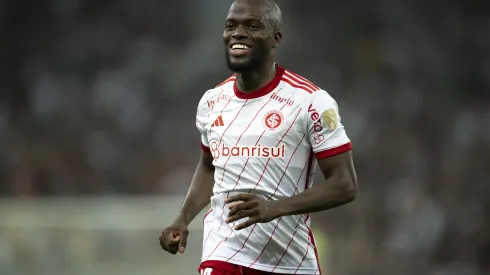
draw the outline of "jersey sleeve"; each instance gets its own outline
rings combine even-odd
[[[312,149],[317,159],[326,158],[351,150],[352,146],[350,141],[341,122],[337,103],[326,91],[320,90],[313,94],[310,102],[308,106],[306,121],[307,128],[307,132]]]
[[[203,103],[205,102],[204,97],[205,96],[203,96],[198,105],[196,115],[196,126],[200,133],[201,137],[201,146],[202,150],[208,153],[210,153],[209,143],[206,130],[205,129],[205,107]]]

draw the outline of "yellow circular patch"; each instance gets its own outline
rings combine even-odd
[[[323,121],[328,128],[328,129],[333,130],[337,128],[338,124],[337,117],[336,113],[334,109],[329,109],[325,111],[321,114]]]

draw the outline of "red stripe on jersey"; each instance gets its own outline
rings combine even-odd
[[[292,74],[288,72],[287,72],[283,75],[286,76],[292,80],[297,84],[308,87],[309,88],[314,92],[320,89],[314,85],[310,84],[312,83],[308,81],[305,81]]]
[[[279,181],[273,194],[269,196],[268,200],[270,200],[276,193],[282,181],[283,177],[284,177],[289,166],[294,156],[294,155],[298,148],[301,144],[302,143],[305,136],[304,134],[303,136],[298,144],[294,150],[288,162],[286,168],[285,166],[284,171]]]
[[[241,251],[242,251],[245,246],[245,245],[253,232],[254,232],[254,230],[257,225],[258,224],[254,224],[249,234],[245,240],[241,248],[235,252],[232,256],[228,258],[226,262],[228,262],[236,255]]]
[[[210,148],[209,147],[205,145],[201,142],[201,147],[203,151],[209,154],[211,154]]]
[[[250,158],[251,157],[247,157],[247,159],[237,179],[236,184],[233,190],[235,189],[238,184],[239,180],[241,179],[241,175],[242,175],[245,169],[245,168],[247,165]],[[254,146],[258,146],[257,145],[264,134],[265,133],[265,129],[259,137],[257,141]]]
[[[295,88],[297,88],[305,91],[309,93],[310,94],[312,94],[314,91],[310,88],[303,86],[301,86],[295,83],[290,79],[284,77],[280,80],[287,83],[291,86]]]
[[[283,258],[286,254],[288,250],[290,245],[294,239],[295,236],[298,231],[297,232],[297,228],[298,228],[302,218],[303,218],[303,215],[300,215],[300,218],[298,219],[296,227],[295,226],[294,232],[284,252],[277,263],[271,271],[272,274],[274,271],[280,263],[281,262]]]
[[[247,126],[245,130],[242,133],[236,143],[235,146],[238,145],[239,142],[241,138],[245,132],[250,126],[255,119],[263,108],[274,98],[270,98],[256,113],[256,115],[255,115]],[[257,143],[255,144],[258,144],[258,140]],[[279,89],[278,93],[280,91]]]
[[[231,126],[238,116],[243,108],[246,104],[248,101],[247,99],[239,110],[234,118],[230,123],[223,133],[222,134],[218,143],[218,145],[221,144],[222,140],[223,137],[226,132]],[[225,109],[223,107],[223,110],[221,112]]]
[[[225,239],[220,241],[217,245],[208,256],[206,259],[207,260],[208,260],[210,256],[214,253],[221,243],[226,242],[229,237],[233,234],[233,229],[231,229],[230,233]],[[236,220],[233,225],[233,228],[234,226],[236,222]],[[209,234],[208,235],[209,237]]]
[[[299,183],[302,177],[302,176],[306,169],[310,164],[309,163],[311,158],[310,156],[305,163],[305,164],[297,181],[295,190],[294,191],[294,195],[296,195],[296,193],[299,189]],[[311,154],[309,155],[311,156]]]
[[[247,99],[237,113],[235,117],[230,123],[221,136],[220,140],[218,144],[221,144],[222,139],[224,135],[236,119],[237,118],[241,111],[248,101]],[[223,175],[222,180],[219,184],[218,186],[220,187],[221,183],[222,183],[224,178],[225,170],[226,165],[230,158],[228,158],[223,167]],[[223,224],[223,220],[224,210],[221,216],[222,221],[217,231],[221,231],[220,230]],[[212,231],[216,231],[213,229],[208,233],[208,235],[204,243],[204,245],[205,245]],[[213,253],[222,242],[222,240],[218,245],[213,251]],[[226,203],[224,203],[223,205],[223,209],[225,207]],[[228,192],[227,199],[229,195],[229,193]],[[211,252],[210,256],[212,254]]]
[[[236,146],[239,142],[244,133],[245,133],[263,108],[273,99],[271,97],[256,113],[256,114],[245,129],[241,134],[238,139],[235,145]],[[218,187],[220,187],[224,180],[225,170],[226,165],[232,156],[230,155],[225,163],[223,167],[223,171],[222,178],[219,184],[218,183]],[[245,169],[246,164],[248,163],[249,157],[248,157],[246,162],[242,170],[232,191],[235,190],[238,185],[241,175]],[[221,216],[222,221],[220,226],[218,229],[218,232],[223,224],[223,220],[224,210]],[[209,258],[222,242],[220,242],[210,255],[207,257]],[[258,144],[265,131],[264,131],[257,141],[256,146]],[[222,208],[224,209],[226,203],[224,203]],[[248,100],[247,100],[242,107],[243,109],[243,107]],[[227,197],[230,196],[228,192]],[[240,109],[239,113],[242,110]]]
[[[237,251],[229,258],[228,257],[227,262],[229,261],[236,255],[241,251],[242,251],[246,244],[249,238],[254,231],[254,230],[257,225],[258,224],[254,224],[249,234],[245,240],[241,248]],[[246,162],[239,176],[239,179],[244,170],[247,164],[250,157],[248,157]],[[264,130],[257,141],[255,145],[256,146],[265,132],[265,130]],[[281,110],[288,104],[286,103],[279,109]],[[258,184],[254,187],[255,188],[251,190],[247,193],[251,193],[254,189],[255,190]],[[270,159],[270,157],[266,164],[267,165]],[[289,98],[290,100],[293,95],[292,95]],[[265,171],[264,169],[263,174]]]
[[[266,163],[263,171],[257,183],[252,190],[251,190],[247,193],[251,193],[254,190],[256,189],[267,169],[268,164],[271,159],[272,158],[269,158]],[[233,255],[226,261],[228,261],[232,258],[243,249],[250,236],[253,232],[256,226],[256,223],[252,228],[250,233],[249,234],[249,235],[244,242],[241,248]],[[295,118],[286,132],[279,141],[276,146],[277,147],[283,139],[284,137],[289,131],[296,120],[298,116],[301,111],[301,108],[298,112],[298,113]],[[292,155],[290,160],[291,160],[293,156]],[[285,106],[284,104],[283,108]]]
[[[216,98],[220,98],[221,94],[223,93],[225,89],[223,87],[220,92]],[[214,110],[214,106],[216,106],[216,104],[213,104],[211,107],[211,111]],[[209,120],[209,116],[211,113],[210,111],[208,114],[208,118]]]
[[[259,110],[239,137],[235,145],[237,145],[243,135],[250,126],[255,119],[263,108],[273,99],[271,97]],[[225,169],[227,163],[231,157],[232,156],[229,156],[223,167],[223,172],[222,179],[218,186],[219,187],[221,187],[221,183],[224,181]],[[234,185],[233,191],[237,187],[240,177],[244,170],[246,165],[248,162],[249,158],[247,158],[247,160],[240,174],[235,186]],[[218,232],[220,230],[223,224],[223,220],[224,210],[221,216],[222,221],[220,227],[218,228]],[[213,251],[208,257],[209,258],[223,241],[221,241],[216,247]],[[256,143],[256,145],[257,145],[261,138],[265,132],[266,131],[264,131],[259,138]],[[248,100],[247,99],[238,113],[243,109]],[[204,244],[205,245],[210,234],[212,230],[208,233],[208,235]],[[238,115],[237,113],[237,115],[230,124],[231,125]],[[224,203],[222,208],[224,209],[226,203]],[[220,140],[220,144],[222,138],[224,134],[224,132]],[[227,197],[230,196],[228,192]],[[226,132],[228,128],[224,131]]]
[[[304,138],[304,135],[296,147],[291,156],[285,169],[284,170],[283,174],[280,179],[274,192],[268,199],[269,200],[275,195],[284,176],[290,163],[293,158],[295,153],[302,142]],[[269,240],[264,247],[262,251],[255,261],[248,267],[250,267],[258,260],[263,253],[274,234],[274,233],[276,230],[282,217],[278,220],[278,221],[274,230],[271,235]]]
[[[306,250],[305,254],[302,259],[297,268],[293,274],[297,274],[298,271],[301,266],[308,255],[309,252],[310,242],[307,242]]]
[[[309,227],[306,224],[306,221],[305,223],[306,227],[307,226],[309,233],[310,240],[313,246],[315,256],[318,267],[318,268],[320,275],[322,274],[322,272],[320,266],[316,244],[314,238],[313,233]]]
[[[310,151],[310,154],[308,160],[308,165],[305,183],[304,191],[306,191],[309,187],[310,178],[311,174],[311,170],[313,162],[313,158],[314,154],[313,151]],[[295,273],[298,271],[306,257],[307,257],[310,244],[309,242],[306,251],[306,253],[298,267]],[[307,227],[307,223],[310,217],[309,214],[306,214],[306,218],[304,221],[305,226],[308,228],[309,234],[310,232],[310,230],[308,226]],[[319,264],[318,262],[317,265]]]
[[[233,75],[227,79],[215,87],[216,88],[217,88],[229,82],[234,81],[236,80],[236,76],[234,75]]]
[[[289,100],[284,101],[287,102],[279,109],[281,110],[286,106],[288,101],[294,96],[294,92],[288,99]]]
[[[242,136],[245,132],[250,126],[260,112],[272,99],[271,97],[259,110],[251,121],[248,125],[246,129],[244,131],[240,136],[235,145],[236,146],[240,140]],[[244,165],[242,170],[237,179],[235,187],[233,189],[234,191],[238,184],[242,174],[244,172],[246,165],[247,165],[250,158],[251,157],[247,157],[246,163]],[[257,145],[264,134],[265,133],[265,129],[260,136],[255,144],[256,147]],[[283,89],[279,89],[277,93],[278,93]],[[285,106],[284,104],[283,108]],[[230,155],[229,159],[231,157]],[[224,177],[224,174],[223,175]],[[223,179],[222,180],[223,182]]]
[[[303,77],[291,71],[287,71],[288,74],[291,75],[295,76],[298,79],[303,81],[304,82],[308,83],[310,87],[311,86],[314,90],[319,90],[321,89],[310,81]]]
[[[226,262],[230,261],[231,259],[241,251],[242,251],[249,238],[253,232],[257,224],[254,224],[249,234],[245,240],[241,248],[235,252],[232,256],[229,257]],[[247,165],[250,158],[251,157],[248,157],[237,180],[237,184],[236,182],[237,185],[239,181],[243,172],[244,172],[246,165]],[[256,146],[265,132],[265,130],[264,130],[257,141],[255,145]],[[254,189],[249,191],[249,193],[253,191],[257,186],[255,186]]]
[[[219,113],[220,116],[222,114],[224,110],[231,101],[234,95],[232,97],[231,95],[227,102],[223,107],[221,111]],[[208,119],[210,114],[210,112],[208,115]]]
[[[203,220],[203,226],[205,221],[205,220],[207,217],[212,211],[212,209],[209,209],[207,213],[204,215]]]
[[[271,97],[256,113],[256,114],[249,123],[243,132],[242,132],[234,146],[238,145],[238,144],[241,139],[243,135],[249,128],[252,123],[258,115],[263,108],[273,99]],[[225,168],[227,163],[231,157],[231,153],[230,155],[225,163],[223,167],[223,172],[222,179],[219,185],[220,187],[221,185],[221,184],[224,180]],[[238,184],[238,180],[234,188],[232,189],[234,190]],[[257,142],[256,144],[258,144],[259,141],[262,136],[261,134],[261,136]],[[243,108],[248,100],[242,106],[242,108]],[[240,110],[239,113],[241,110],[240,108]],[[248,158],[247,161],[248,163]],[[224,136],[224,133],[223,134]],[[220,142],[221,144],[221,141]],[[242,171],[243,173],[243,170]]]
[[[315,153],[316,158],[319,159],[330,157],[343,153],[347,151],[352,150],[352,145],[350,142],[343,145],[333,148],[329,149],[319,152]]]
[[[284,138],[285,136],[289,131],[293,125],[302,109],[300,109],[297,114],[295,118],[288,129],[281,138],[276,145],[276,147],[279,146],[279,145]],[[264,174],[267,168],[268,164],[271,159],[272,158],[269,158],[264,167],[264,169],[259,179],[254,188],[255,189],[258,185],[263,177]],[[254,190],[250,190],[249,193],[252,191]]]
[[[296,78],[293,76],[284,74],[283,79],[285,79],[291,82],[291,83],[304,89],[306,89],[310,92],[313,93],[317,91],[318,91],[318,89],[311,87],[312,86],[307,83],[302,81],[300,81]]]
[[[301,107],[293,121],[290,125],[288,129],[281,138],[277,144],[276,147],[279,146],[280,143],[284,138],[290,130],[291,128],[294,124],[294,123],[298,117],[298,116],[300,113],[302,109]]]
[[[228,126],[223,133],[220,138],[220,140],[218,144],[220,144],[224,134],[229,128],[233,123],[236,118],[247,102],[248,101],[245,101],[240,110],[237,114],[236,116],[231,122]],[[231,96],[227,103],[220,112],[221,114],[230,102],[233,97],[234,96]],[[204,241],[204,245],[206,244],[211,232],[215,230],[214,229],[209,231],[206,240]],[[219,231],[222,225],[222,222],[218,230]],[[214,198],[213,196],[212,201],[213,203]]]
[[[269,200],[275,195],[284,176],[293,158],[295,153],[302,142],[304,138],[304,135],[296,147],[291,156],[285,169],[284,170],[283,174],[280,179],[274,192],[268,199]],[[264,247],[262,251],[255,261],[248,267],[250,267],[258,260],[263,253],[267,246],[271,240],[277,228],[282,217],[278,220],[278,221],[271,235],[269,240]],[[252,230],[250,234],[252,233],[253,229]],[[294,238],[294,233],[293,236]],[[292,239],[290,242],[291,243]]]
[[[269,239],[265,245],[261,252],[254,262],[248,266],[250,268],[256,263],[261,256],[265,250],[267,246],[270,242],[272,240],[273,236],[277,229],[279,224],[283,217],[280,217],[278,220],[276,225]]]
[[[251,157],[247,157],[247,159],[237,179],[235,186],[234,186],[233,190],[235,190],[238,184],[240,179],[241,179],[241,175],[242,175],[245,169],[246,165],[247,165],[250,158]],[[265,129],[262,134],[259,137],[259,138],[254,146],[258,146],[257,145],[259,142],[261,138],[265,132]],[[222,180],[223,182],[223,179]]]

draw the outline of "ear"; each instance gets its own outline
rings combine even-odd
[[[279,43],[280,44],[282,40],[282,33],[279,31],[275,33],[274,36],[274,48],[278,47]]]

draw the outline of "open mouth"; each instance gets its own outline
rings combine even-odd
[[[251,47],[245,44],[241,43],[234,43],[230,45],[230,55],[235,56],[243,56],[247,55]]]

